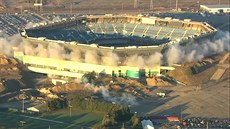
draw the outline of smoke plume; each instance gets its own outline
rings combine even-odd
[[[7,54],[5,55],[12,56],[13,54],[13,47],[22,47],[22,41],[20,35],[16,35],[10,36],[10,37],[3,33],[0,33],[0,53]]]
[[[229,52],[230,50],[230,39],[229,32],[223,32],[221,31],[217,33],[218,34],[214,37],[214,41],[207,40],[205,41],[193,43],[187,46],[182,46],[177,44],[170,46],[168,50],[164,55],[166,57],[167,61],[168,64],[171,65],[175,63],[183,63],[187,62],[198,61],[205,57],[206,57],[224,52]]]
[[[114,102],[119,104],[130,105],[138,105],[138,103],[135,96],[132,95],[127,93],[122,93],[121,96],[118,96],[112,95],[110,91],[109,92],[109,87],[107,86],[95,86],[91,84],[88,83],[84,85],[84,87],[90,90],[92,90],[96,93],[101,93],[102,96],[104,100],[111,101],[109,102]]]
[[[90,50],[88,51],[86,51],[85,56],[85,62],[88,63],[99,64],[99,56],[97,52],[98,51]]]
[[[151,55],[148,57],[140,56],[136,54],[127,58],[127,60],[126,65],[140,68],[144,68],[146,67],[150,68],[156,65],[160,65],[161,63],[162,57],[163,57],[161,53],[155,52],[155,53]]]
[[[107,54],[103,56],[102,57],[102,64],[112,66],[117,66],[119,64],[120,60],[119,56],[116,54],[112,52],[107,52]]]
[[[147,56],[134,55],[126,58],[126,62],[124,62],[125,65],[142,68],[149,67],[150,68],[156,64],[162,64],[162,60],[162,59],[166,59],[163,62],[167,62],[167,64],[171,65],[175,63],[182,63],[194,61],[198,61],[205,57],[216,54],[224,52],[229,52],[230,50],[229,40],[230,36],[229,37],[229,32],[223,32],[221,31],[216,34],[214,42],[209,40],[201,42],[196,43],[192,43],[186,46],[182,46],[177,44],[171,45],[168,50],[164,53],[155,53],[147,57]],[[50,43],[45,48],[42,44],[34,45],[30,43],[26,43],[22,42],[20,35],[7,36],[7,35],[1,32],[0,35],[0,53],[3,53],[9,56],[13,55],[12,47],[17,47],[26,54],[51,58],[64,59],[76,61],[80,61],[88,63],[100,64],[107,65],[117,66],[123,57],[120,57],[116,54],[112,52],[109,52],[104,55],[95,50],[81,51],[74,50],[74,51],[70,50],[66,48],[60,44],[56,43]]]

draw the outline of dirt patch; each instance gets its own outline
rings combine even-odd
[[[179,67],[176,67],[176,69],[172,71],[169,71],[165,74],[187,85],[192,85],[194,86],[202,84],[207,83],[219,67],[219,61],[224,62],[222,61],[221,61],[225,55],[226,54],[221,54],[223,55],[212,56],[214,57],[207,58],[201,61],[196,63],[197,62],[186,63]],[[225,61],[229,59],[225,59]],[[225,73],[227,73],[226,71]]]

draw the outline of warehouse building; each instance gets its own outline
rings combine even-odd
[[[215,13],[213,14],[220,13],[230,13],[230,5],[228,4],[224,4],[226,5],[200,5],[200,9],[206,11],[210,13]]]

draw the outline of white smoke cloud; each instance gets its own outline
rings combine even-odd
[[[79,50],[74,50],[76,51],[71,51],[69,60],[76,61],[77,61],[81,62],[82,58],[81,55],[81,51]]]
[[[64,49],[64,47],[56,43],[51,43],[50,45],[49,43],[47,50],[48,48],[48,54],[50,58],[62,59],[66,59],[66,55],[67,57],[66,52]]]
[[[155,53],[151,55],[148,57],[146,57],[140,56],[136,54],[127,58],[127,60],[126,65],[135,67],[142,68],[148,67],[150,68],[154,66],[155,65],[160,65],[161,63],[162,57],[163,57],[161,53],[155,52]]]
[[[202,42],[194,43],[187,46],[181,46],[177,44],[170,46],[168,50],[164,55],[166,57],[167,61],[168,64],[171,65],[175,63],[183,63],[187,62],[198,61],[205,57],[217,54],[224,52],[229,52],[230,50],[230,39],[229,32],[223,32],[221,31],[217,33],[217,34],[214,41],[207,40]]]
[[[154,66],[156,64],[162,64],[162,59],[166,59],[166,62],[170,65],[177,63],[182,63],[194,61],[198,61],[205,57],[216,54],[224,52],[230,52],[230,47],[229,38],[230,40],[229,32],[223,32],[221,31],[217,33],[214,41],[208,41],[197,43],[190,44],[186,46],[182,46],[175,44],[169,47],[168,51],[162,54],[160,53],[154,53],[148,57],[144,57],[139,55],[134,55],[126,59],[125,65],[137,67],[141,68]],[[34,45],[26,42],[22,42],[20,35],[15,35],[10,37],[5,34],[1,32],[0,35],[0,53],[3,53],[9,56],[13,55],[12,47],[17,47],[21,50],[26,54],[60,59],[64,59],[76,61],[82,61],[87,63],[102,64],[108,65],[117,66],[121,59],[122,58],[115,54],[116,53],[109,52],[103,55],[97,51],[89,50],[85,52],[81,51],[75,51],[69,50],[65,48],[61,44],[55,43],[50,43],[45,48],[42,44]]]
[[[91,84],[88,83],[84,85],[84,87],[90,90],[92,90],[96,93],[101,93],[104,100],[106,100],[112,102],[118,103],[119,104],[130,105],[134,106],[132,105],[138,105],[138,103],[135,96],[132,95],[127,93],[122,93],[121,96],[116,96],[111,94],[110,90],[109,92],[109,87],[107,86],[95,86]]]
[[[150,55],[146,61],[146,66],[151,68],[153,66],[162,64],[161,63],[161,59],[162,61],[163,55],[161,53],[157,52],[152,55]]]
[[[85,57],[85,62],[88,63],[99,64],[99,58],[100,58],[97,52],[98,51],[92,50],[88,50],[87,52],[86,50]]]
[[[6,54],[8,56],[13,56],[13,47],[21,47],[22,45],[22,41],[20,35],[15,35],[8,37],[10,36],[8,36],[4,33],[0,33],[0,53]]]
[[[112,66],[117,66],[119,64],[120,60],[119,56],[116,54],[112,52],[107,52],[106,55],[102,56],[102,64]]]
[[[38,45],[35,49],[36,55],[43,57],[49,57],[49,53],[47,49],[45,48],[44,47],[42,44],[38,44]],[[31,50],[30,48],[29,50]]]

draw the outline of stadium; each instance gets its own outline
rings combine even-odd
[[[44,24],[20,31],[21,36],[24,43],[37,48],[40,44],[43,48],[48,49],[50,44],[57,44],[63,48],[65,52],[70,54],[76,52],[81,56],[77,60],[58,58],[50,58],[46,56],[39,56],[36,54],[26,53],[15,49],[14,56],[28,66],[29,69],[35,72],[47,74],[53,78],[54,83],[60,82],[64,83],[76,78],[80,78],[85,73],[94,71],[99,74],[101,73],[113,76],[122,76],[134,78],[147,77],[159,74],[162,69],[172,70],[172,67],[164,67],[154,63],[140,67],[127,63],[127,58],[133,55],[140,55],[144,57],[147,57],[157,52],[161,53],[167,50],[168,47],[173,44],[178,43],[182,45],[186,45],[195,40],[200,40],[211,37],[218,31],[208,24],[203,22],[196,22],[189,19],[180,20],[178,19],[173,19],[169,17],[164,18],[152,17],[136,16],[118,15],[107,14],[103,15],[90,15],[78,17],[68,21],[54,22],[50,24]],[[112,53],[112,57],[116,60],[113,54],[117,55],[120,61],[113,64],[107,63],[101,59],[95,62],[86,61],[81,58],[86,58],[87,51],[91,51],[98,57],[104,57],[108,56],[108,53]],[[109,60],[106,62],[114,62]],[[138,62],[133,62],[134,64]]]

